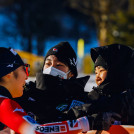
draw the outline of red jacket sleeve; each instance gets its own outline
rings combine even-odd
[[[22,129],[22,126],[27,123],[34,124],[35,124],[35,122],[31,117],[27,116],[26,112],[23,110],[19,104],[12,100],[7,98],[0,98],[0,122],[1,122],[13,130],[18,133],[20,132],[20,129]]]

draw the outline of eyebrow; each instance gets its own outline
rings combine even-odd
[[[52,59],[48,58],[48,60],[47,58],[45,62],[47,61],[51,61],[49,62],[53,61]],[[56,62],[61,62],[58,60],[54,60]]]
[[[52,61],[52,60],[48,58],[48,59],[45,60],[47,61]]]

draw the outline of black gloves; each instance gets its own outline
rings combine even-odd
[[[110,126],[115,123],[116,120],[116,126],[117,124],[120,125],[121,116],[118,114],[114,112],[101,112],[94,114],[88,115],[86,112],[86,115],[83,111],[79,110],[81,111],[78,111],[72,108],[72,109],[70,112],[69,110],[68,117],[66,117],[70,120],[71,120],[82,117],[83,116],[87,116],[89,122],[90,128],[90,130],[109,130]],[[73,109],[75,111],[72,111]]]
[[[112,112],[103,112],[105,113],[94,114],[90,116],[88,116],[89,123],[90,125],[90,129],[93,130],[110,130],[108,129],[112,126],[111,125],[115,123],[116,120],[116,125],[118,121],[118,126],[120,124],[121,116],[119,114]]]

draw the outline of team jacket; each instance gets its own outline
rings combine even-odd
[[[68,116],[67,118],[65,112],[66,111],[68,111],[72,107],[81,105],[87,102],[88,101],[87,96],[88,92],[84,92],[84,88],[89,78],[89,76],[84,77],[75,79],[65,80],[50,75],[39,73],[36,76],[36,83],[30,82],[29,85],[26,86],[24,94],[21,98],[19,98],[16,100],[26,111],[28,113],[32,116],[34,116],[38,122],[39,123],[45,123],[59,121],[69,120]]]
[[[25,134],[34,134],[34,130],[36,134],[47,133],[58,133],[62,134],[62,133],[66,134],[77,133],[83,131],[88,131],[89,129],[89,123],[87,117],[83,117],[76,120],[68,121],[70,120],[66,121],[58,122],[46,124],[41,124],[43,125],[38,124],[29,116],[26,113],[21,107],[19,104],[12,100],[12,98],[9,92],[4,87],[0,86],[0,122],[1,122],[0,126],[1,130],[5,127],[7,126],[13,130],[17,133],[20,133],[20,127],[26,122],[27,122],[34,126],[32,127],[34,128],[32,132],[28,131],[25,131]]]
[[[28,122],[32,124],[33,123],[34,125],[35,121],[29,116],[27,116],[26,112],[23,110],[19,104],[12,100],[11,94],[9,93],[7,89],[1,86],[0,87],[0,128],[1,130],[5,127],[7,126],[16,132],[19,133],[19,130],[23,123]]]

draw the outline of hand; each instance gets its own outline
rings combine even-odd
[[[85,116],[77,119],[79,122],[81,126],[82,132],[86,132],[90,130],[89,122],[87,117]]]
[[[0,131],[0,134],[13,134],[15,133],[11,133],[10,128],[8,127]]]
[[[88,117],[90,124],[91,129],[94,130],[109,130],[109,128],[110,128],[112,124],[114,124],[115,121],[120,121],[121,117],[119,114],[112,112],[106,112],[102,113],[94,114],[89,117]]]
[[[111,125],[115,123],[115,121],[120,121],[121,120],[121,116],[118,114],[114,112],[106,112],[104,113],[103,114],[103,126],[104,130],[110,130],[108,129],[112,126]]]

